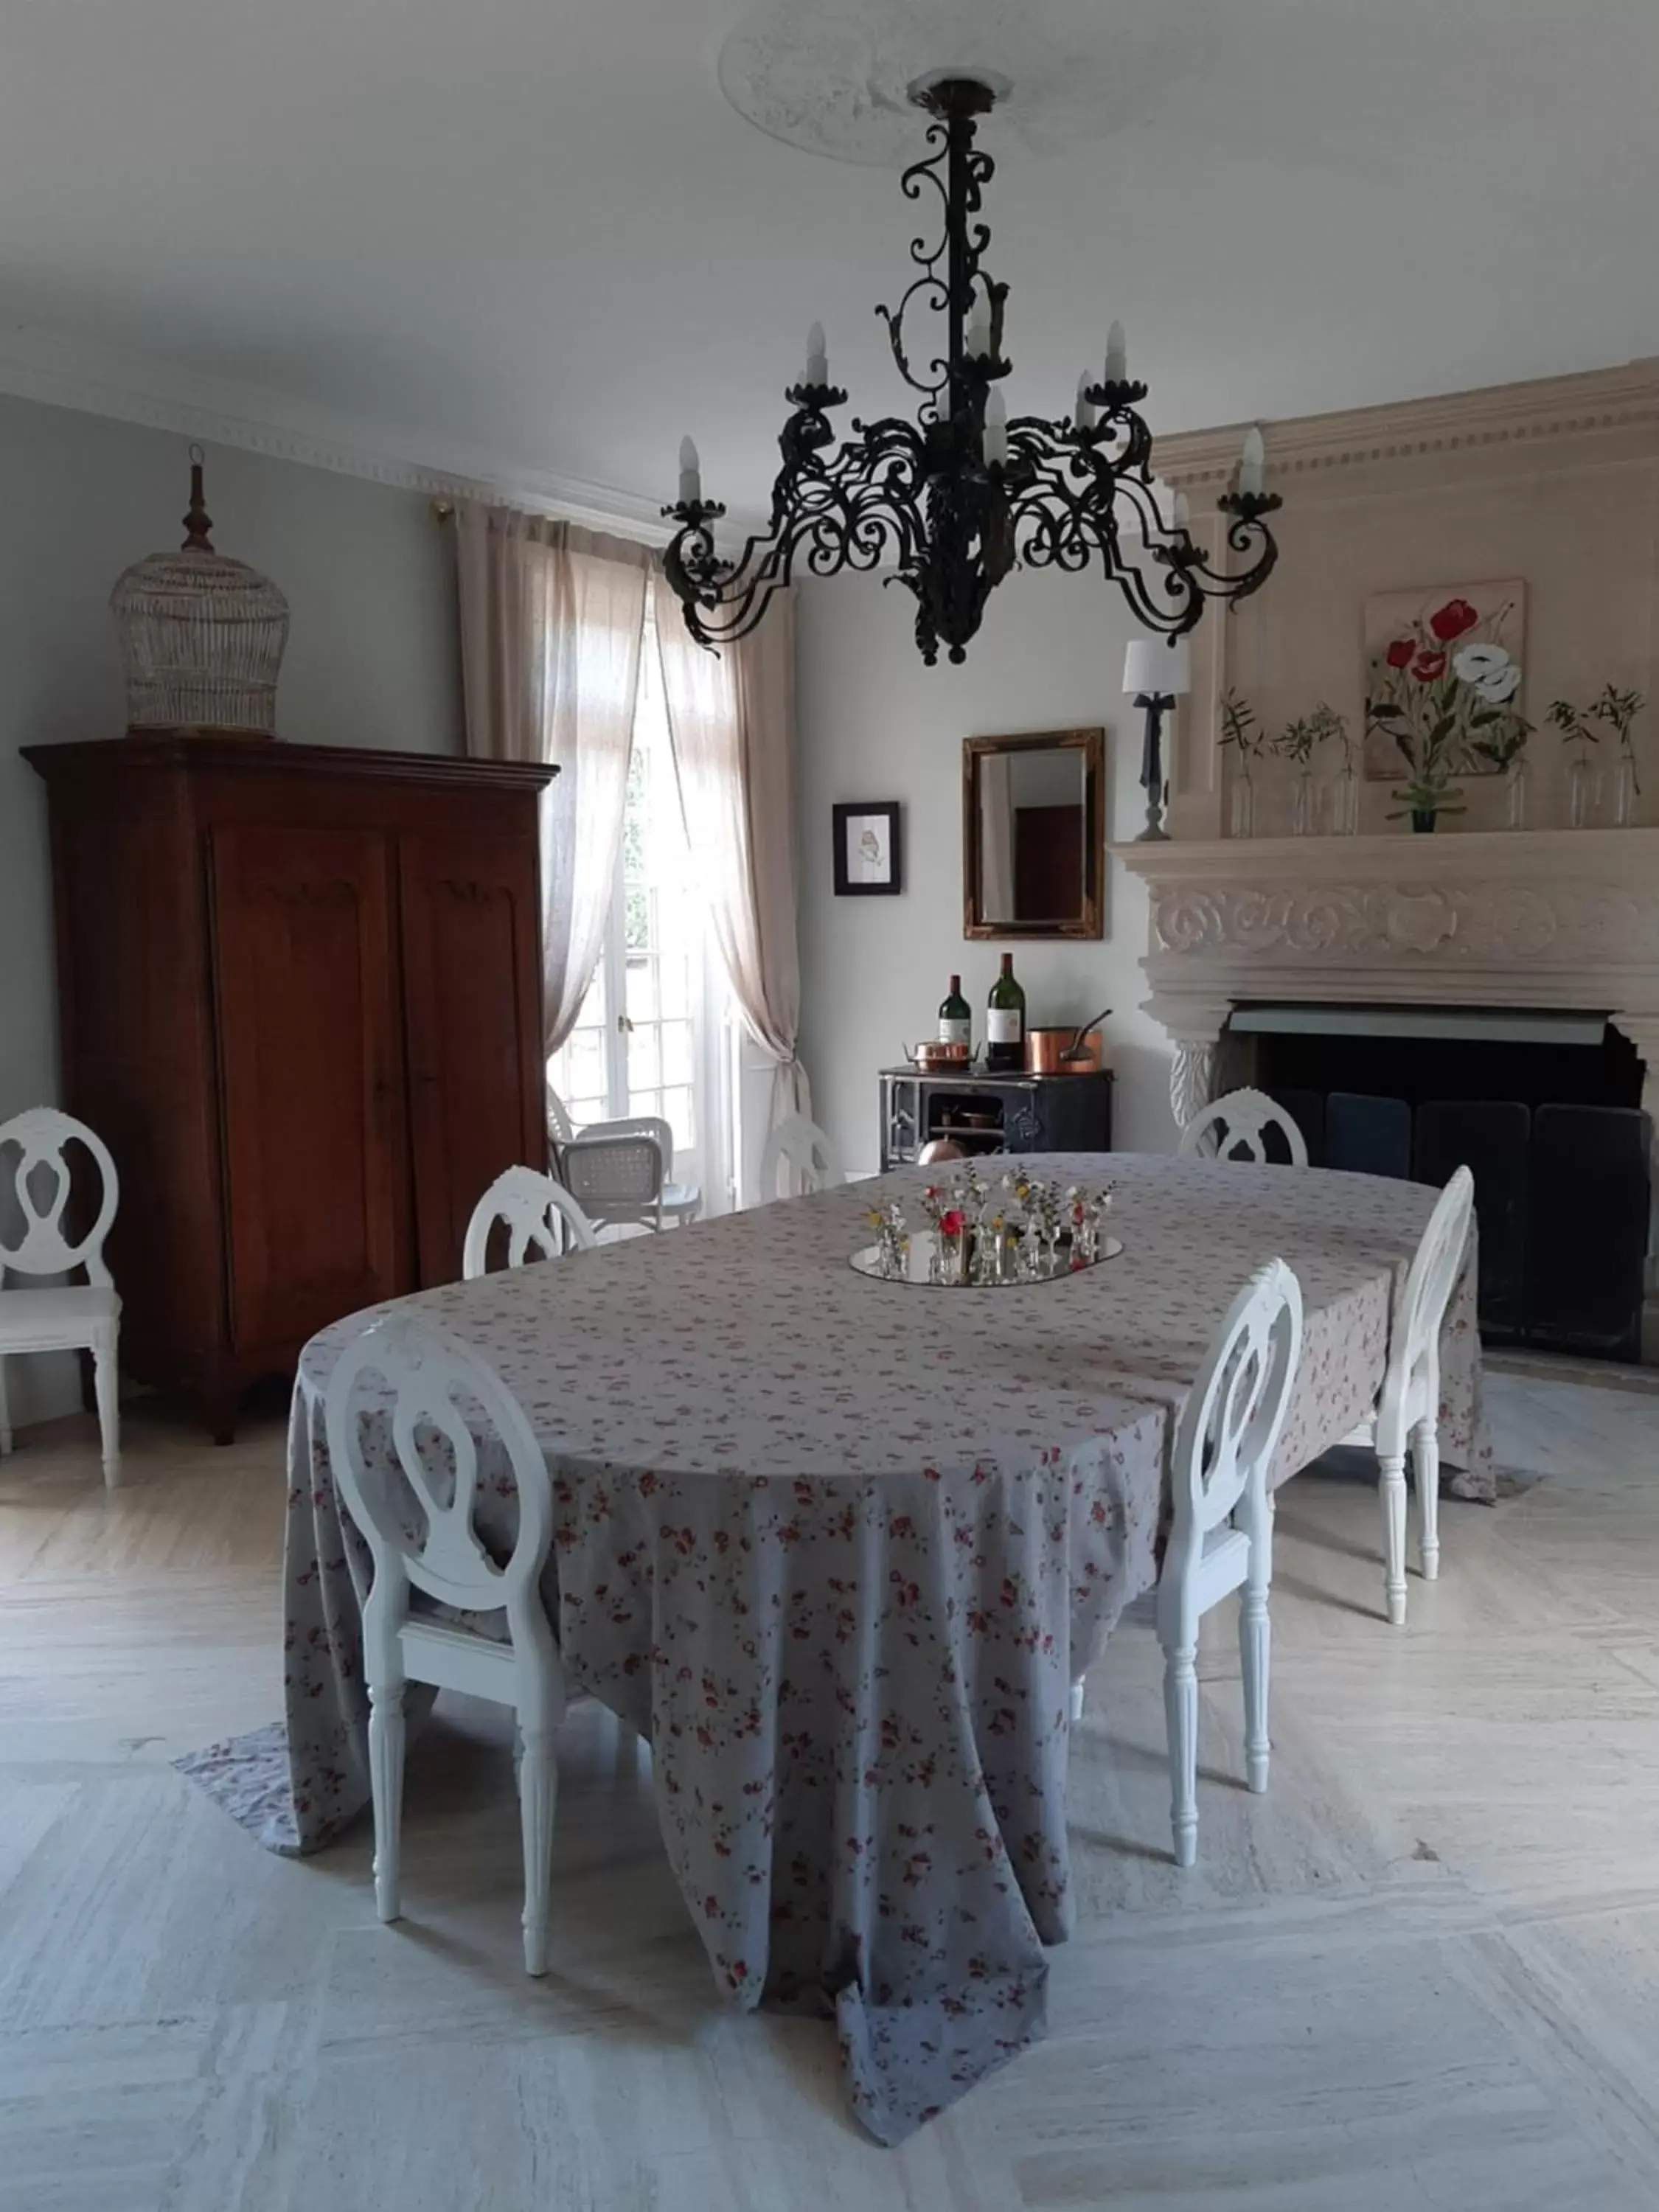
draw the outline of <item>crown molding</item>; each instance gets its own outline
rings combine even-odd
[[[434,496],[503,503],[662,545],[672,534],[655,501],[551,471],[532,470],[456,441],[311,406],[252,386],[201,377],[153,359],[94,349],[39,330],[0,327],[0,393],[95,415]]]
[[[1646,357],[1608,368],[1261,424],[1270,469],[1275,477],[1394,463],[1405,459],[1516,444],[1535,443],[1659,424],[1659,358]],[[1154,465],[1173,487],[1186,489],[1227,480],[1235,469],[1247,423],[1157,437]]]

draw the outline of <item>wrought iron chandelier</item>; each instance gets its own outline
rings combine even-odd
[[[1193,630],[1211,598],[1236,603],[1260,588],[1274,568],[1278,549],[1265,519],[1283,502],[1262,489],[1260,432],[1247,437],[1236,488],[1218,502],[1230,520],[1225,543],[1244,564],[1224,575],[1211,567],[1176,510],[1165,517],[1152,466],[1152,437],[1137,408],[1147,387],[1128,379],[1121,326],[1113,325],[1102,381],[1079,380],[1075,416],[1054,423],[1034,416],[1007,417],[1000,384],[1012,368],[1001,346],[1007,285],[993,282],[981,268],[990,231],[980,215],[994,161],[975,143],[977,125],[1006,86],[949,74],[912,84],[909,96],[933,117],[927,138],[934,150],[904,172],[902,190],[913,201],[936,189],[944,207],[944,236],[930,252],[925,237],[911,242],[917,274],[894,309],[878,307],[900,374],[925,398],[917,420],[853,421],[854,440],[838,444],[827,416],[848,396],[830,384],[823,330],[812,326],[805,379],[790,388],[769,524],[734,559],[720,557],[711,527],[726,510],[703,497],[695,446],[683,442],[678,500],[662,512],[680,524],[664,559],[692,636],[713,648],[751,632],[799,559],[813,576],[889,568],[916,599],[916,644],[930,666],[944,645],[951,662],[963,662],[991,592],[1015,567],[1081,573],[1096,562],[1121,586],[1143,627],[1176,639]],[[904,318],[917,302],[945,318],[945,351],[918,375],[906,349]]]

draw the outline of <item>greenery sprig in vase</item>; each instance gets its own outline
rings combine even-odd
[[[1317,708],[1313,713],[1299,716],[1286,724],[1272,742],[1273,753],[1292,763],[1297,769],[1294,799],[1293,830],[1296,836],[1314,836],[1318,830],[1317,789],[1313,775],[1313,757],[1329,735],[1328,724],[1321,717],[1329,710]]]
[[[1569,817],[1571,827],[1582,828],[1589,825],[1593,816],[1596,784],[1593,749],[1599,744],[1600,732],[1591,727],[1584,713],[1565,698],[1556,698],[1547,710],[1547,719],[1569,749]]]
[[[1589,708],[1589,714],[1614,732],[1620,750],[1615,771],[1614,825],[1628,826],[1634,816],[1634,800],[1640,793],[1632,733],[1633,723],[1646,704],[1644,695],[1634,690],[1620,690],[1609,682]]]
[[[1231,749],[1235,756],[1235,770],[1231,785],[1230,812],[1230,835],[1235,837],[1249,837],[1254,832],[1254,796],[1253,768],[1265,750],[1266,738],[1253,709],[1237,691],[1231,688],[1224,695],[1220,707],[1222,730],[1219,744]]]

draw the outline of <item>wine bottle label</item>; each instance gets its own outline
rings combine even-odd
[[[971,1043],[971,1018],[960,1019],[940,1018],[938,1026],[938,1040],[941,1044],[967,1047]]]
[[[1022,1040],[1022,1018],[1018,1010],[990,1007],[987,1018],[987,1040],[991,1044],[1018,1044]]]

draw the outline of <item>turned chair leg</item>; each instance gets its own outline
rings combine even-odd
[[[526,1971],[533,1977],[547,1972],[549,1948],[549,1899],[557,1778],[555,1754],[555,1731],[548,1728],[520,1731],[519,1772],[525,1876],[523,1934]]]
[[[1425,1581],[1437,1579],[1439,1562],[1438,1515],[1439,1492],[1439,1459],[1437,1422],[1432,1417],[1416,1423],[1412,1433],[1412,1459],[1417,1492],[1422,1572]]]
[[[371,1708],[368,1736],[375,1847],[374,1869],[377,1908],[381,1922],[391,1923],[400,1917],[400,1844],[406,1729],[404,1681],[370,1686]]]
[[[1189,1869],[1195,1862],[1198,1820],[1196,1797],[1197,1759],[1197,1712],[1196,1642],[1165,1649],[1164,1692],[1171,1790],[1171,1821],[1175,1859],[1178,1866]]]
[[[101,1341],[94,1347],[96,1404],[100,1425],[104,1477],[106,1487],[114,1488],[120,1481],[118,1378],[115,1344]]]
[[[1407,1590],[1405,1569],[1407,1503],[1403,1453],[1380,1457],[1380,1492],[1382,1512],[1385,1559],[1385,1601],[1389,1624],[1397,1626],[1406,1624]]]

